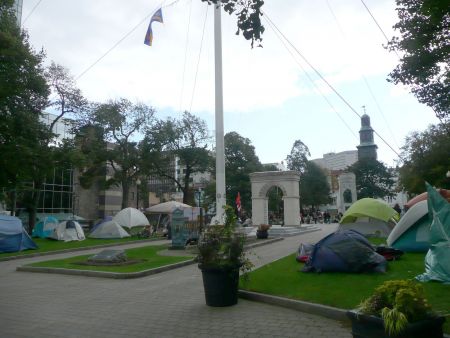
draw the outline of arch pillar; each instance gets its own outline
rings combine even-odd
[[[268,199],[267,194],[270,188],[274,186],[280,187],[283,193],[284,211],[284,222],[286,226],[298,226],[301,224],[300,219],[300,204],[299,189],[300,173],[296,171],[273,171],[269,172],[263,172],[251,173],[250,177],[252,189],[252,221],[254,225],[268,224]]]

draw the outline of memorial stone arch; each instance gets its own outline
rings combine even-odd
[[[284,211],[284,224],[287,226],[300,226],[300,204],[299,189],[300,173],[296,171],[270,171],[268,172],[261,172],[251,173],[250,176],[252,192],[252,221],[253,225],[268,224],[268,191],[275,186],[279,187],[283,191]]]

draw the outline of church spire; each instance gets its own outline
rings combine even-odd
[[[361,128],[359,132],[360,134],[360,143],[357,147],[358,151],[358,160],[365,159],[377,159],[377,146],[374,142],[374,131],[370,124],[370,117],[366,113],[366,107],[362,106],[364,113],[361,117]]]

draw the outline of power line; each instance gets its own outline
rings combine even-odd
[[[191,113],[193,101],[196,87],[197,77],[199,68],[200,60],[202,49],[204,36],[207,18],[209,5],[207,5],[206,8],[205,16],[203,26],[202,36],[201,39],[199,52],[198,57],[197,65],[194,79],[194,83],[192,93],[189,110]]]
[[[185,72],[186,67],[187,55],[189,40],[190,22],[191,18],[192,6],[192,0],[190,2],[188,24],[186,36],[185,51],[183,68],[182,75],[181,87],[180,98],[180,108],[179,110],[181,114],[182,112],[182,105],[184,88]]]
[[[389,39],[377,21],[363,0],[360,0],[363,5],[364,6],[371,17],[387,41],[388,43],[389,41]],[[397,52],[398,51],[394,50],[398,58],[401,59],[401,58]]]
[[[271,22],[267,21],[269,25],[273,30],[275,34],[280,41],[296,63],[301,69],[308,79],[312,85],[328,104],[347,128],[354,136],[356,138],[358,137],[357,136],[346,122],[338,112],[331,102],[320,89],[308,73],[301,64],[297,60],[292,52],[286,44],[284,40],[280,37],[279,33],[273,27]]]
[[[262,12],[267,19],[275,28],[286,41],[296,52],[304,61],[322,80],[355,114],[360,118],[362,117],[360,115],[349,103],[322,75],[308,60],[290,41],[279,29],[265,12]],[[401,157],[393,147],[374,129],[374,133],[393,151],[401,160]]]
[[[394,141],[395,145],[399,148],[398,144],[394,135],[385,117],[385,115],[378,102],[371,88],[371,87],[364,74],[361,75],[367,88],[380,113],[391,136]],[[341,34],[348,45],[348,38],[341,26],[338,19],[333,10],[333,9],[328,0],[326,0],[327,5]]]
[[[166,8],[172,6],[181,0],[175,0],[167,5],[163,5],[163,3],[167,1],[167,0],[163,2],[147,15],[136,25],[127,33],[120,39],[110,48],[101,56],[75,78],[75,81],[79,79],[83,76],[99,62],[106,56],[114,49],[132,33],[144,22],[159,8]]]
[[[36,4],[32,9],[28,15],[27,16],[22,23],[22,27],[28,19],[39,5],[42,1],[43,0],[39,0]]]

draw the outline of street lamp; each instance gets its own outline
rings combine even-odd
[[[136,202],[136,208],[139,209],[139,187],[141,183],[140,179],[139,178],[136,180],[136,184],[137,190],[136,197],[137,201]]]
[[[448,170],[446,174],[446,177],[449,178],[450,178],[450,170]]]

